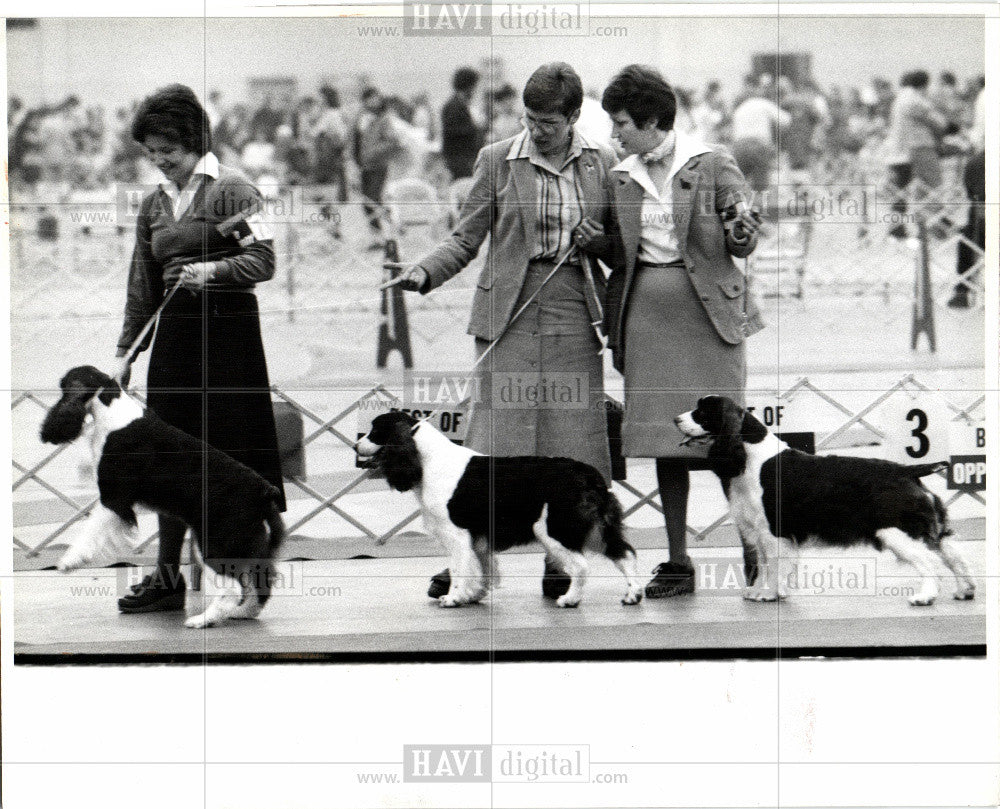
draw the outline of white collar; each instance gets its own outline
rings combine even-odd
[[[691,159],[701,154],[712,152],[713,148],[699,138],[676,130],[676,139],[674,149],[674,156],[668,174],[668,182]],[[649,175],[647,167],[639,155],[632,154],[613,167],[612,171],[626,173],[649,193],[656,198],[660,197]]]
[[[199,175],[203,175],[218,180],[220,168],[219,160],[213,152],[209,151],[202,156],[195,165],[192,172],[191,177],[185,187],[191,186],[194,179]],[[169,180],[160,184],[161,189],[168,193],[176,195],[182,190],[172,181]]]

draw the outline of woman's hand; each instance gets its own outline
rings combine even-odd
[[[602,242],[606,234],[602,225],[588,218],[584,218],[574,231],[573,242],[578,248],[586,250],[592,250],[599,247]]]
[[[735,242],[744,243],[750,239],[759,229],[762,222],[762,218],[758,210],[751,208],[737,208],[736,215],[726,222],[726,226]]]
[[[407,291],[420,291],[429,280],[428,272],[418,265],[399,262],[383,262],[383,269],[388,270],[393,274],[394,280],[400,279],[398,286]]]
[[[197,262],[185,265],[181,269],[180,278],[182,285],[185,288],[193,292],[202,290],[211,279],[211,275],[215,265],[215,262]]]

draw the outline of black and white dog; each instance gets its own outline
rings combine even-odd
[[[628,605],[639,603],[642,597],[634,549],[624,540],[621,507],[596,468],[568,458],[486,456],[455,444],[431,425],[399,411],[376,416],[371,431],[354,445],[362,465],[382,469],[391,488],[401,491],[413,490],[420,504],[426,528],[450,555],[451,584],[449,592],[438,600],[442,607],[455,607],[483,599],[494,575],[493,553],[537,540],[571,578],[570,589],[556,600],[559,607],[575,607],[580,603],[588,570],[584,549],[604,554],[625,574],[628,590],[621,603]]]
[[[94,418],[89,448],[96,468],[100,500],[57,565],[64,572],[92,564],[114,561],[131,553],[136,544],[137,521],[134,506],[139,505],[186,522],[193,533],[192,549],[199,564],[238,582],[243,593],[216,597],[201,614],[190,617],[185,624],[193,628],[211,626],[230,618],[256,618],[270,596],[275,572],[271,561],[284,536],[277,489],[252,470],[222,452],[166,423],[126,394],[113,378],[88,365],[71,369],[60,382],[62,396],[45,417],[40,436],[45,443],[64,444],[80,438],[88,414]]]
[[[763,602],[786,596],[778,575],[779,537],[797,546],[811,539],[840,547],[863,543],[893,552],[900,560],[912,564],[922,576],[921,591],[908,600],[917,607],[934,603],[938,590],[932,553],[937,555],[954,575],[959,586],[953,596],[961,601],[974,598],[975,584],[952,538],[944,503],[921,483],[920,478],[946,467],[945,463],[905,465],[883,460],[841,456],[814,456],[788,447],[753,416],[728,398],[717,396],[701,397],[695,410],[677,416],[675,422],[688,441],[710,441],[709,455],[730,505],[730,513],[750,558],[756,555],[761,572],[753,582],[749,576],[746,598]]]

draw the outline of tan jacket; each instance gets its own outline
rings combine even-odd
[[[745,181],[732,156],[720,147],[706,147],[707,151],[695,155],[685,162],[672,179],[672,203],[675,232],[688,276],[716,332],[726,343],[737,344],[764,327],[757,305],[746,289],[746,278],[732,258],[748,256],[756,246],[756,236],[741,244],[733,240],[723,225],[721,214],[727,207],[750,198]],[[634,279],[641,232],[643,189],[628,173],[627,160],[612,168],[611,182],[615,211],[615,235],[619,243],[612,273],[608,280],[605,325],[617,369],[622,370],[624,350],[624,323]],[[678,136],[677,149],[692,148],[687,139]]]
[[[520,134],[483,148],[477,157],[471,187],[460,212],[460,220],[452,234],[418,263],[428,274],[429,280],[421,292],[425,293],[439,286],[462,270],[475,258],[489,234],[490,243],[473,301],[468,333],[487,340],[496,339],[507,327],[524,282],[529,261],[536,243],[537,219],[537,200],[535,170],[528,159],[517,157]],[[591,142],[582,135],[583,148],[578,160],[584,215],[611,228],[613,217],[610,198],[609,168],[617,161],[609,148]],[[597,300],[587,296],[592,320],[599,321],[606,286],[604,276],[594,262],[587,261],[587,268],[593,278]],[[604,258],[610,254],[612,239],[606,238],[592,250],[592,255]]]

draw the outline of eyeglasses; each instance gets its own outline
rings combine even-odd
[[[527,128],[531,130],[538,130],[549,133],[557,132],[560,127],[565,126],[567,122],[565,118],[558,120],[539,120],[525,113],[521,118],[521,123]]]

